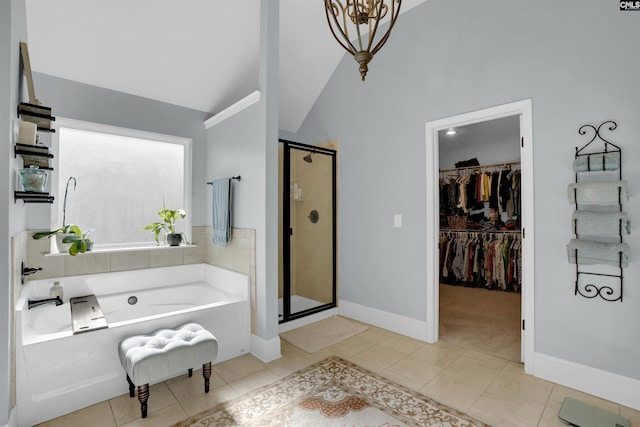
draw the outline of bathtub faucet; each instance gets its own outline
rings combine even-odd
[[[63,300],[59,297],[54,297],[56,298],[49,298],[38,300],[28,300],[28,309],[30,309],[38,306],[43,305],[50,303],[55,303],[56,307],[63,304]]]
[[[21,263],[21,284],[25,285],[24,284],[26,275],[27,276],[36,273],[44,268],[40,267],[26,267],[24,260],[22,260]]]

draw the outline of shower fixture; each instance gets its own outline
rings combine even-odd
[[[309,154],[303,157],[303,160],[308,163],[312,163],[312,154],[310,151]]]

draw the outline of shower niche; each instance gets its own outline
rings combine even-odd
[[[335,150],[317,145],[309,145],[280,139],[279,178],[280,217],[281,231],[279,241],[279,322],[283,323],[325,310],[336,307],[336,154]]]

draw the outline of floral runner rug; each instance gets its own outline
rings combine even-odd
[[[437,402],[423,395],[385,379],[338,357],[333,356],[267,386],[263,387],[178,423],[173,427],[234,426],[249,426],[253,427],[270,426],[313,427],[317,426],[378,427],[412,426],[465,427],[484,427],[488,425]]]

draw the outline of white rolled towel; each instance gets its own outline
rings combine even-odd
[[[569,184],[568,189],[568,198],[571,203],[601,205],[612,205],[628,201],[627,183],[626,179],[621,181],[582,182]]]
[[[601,153],[585,155],[581,155],[576,158],[573,163],[573,168],[574,172],[600,171],[604,170],[609,171],[614,171],[620,169],[620,151],[615,152]]]
[[[572,239],[567,246],[568,262],[574,264],[581,264],[586,265],[601,264],[617,266],[624,268],[628,267],[628,260],[629,246],[625,243],[607,243],[587,241],[585,240]],[[577,251],[577,261],[576,258],[576,249]]]
[[[609,235],[630,234],[630,224],[627,212],[602,212],[580,211],[574,211],[571,221],[572,233],[579,235]]]

